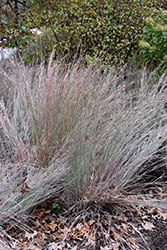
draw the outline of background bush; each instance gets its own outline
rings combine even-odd
[[[140,49],[140,53],[141,59],[144,59],[144,62],[147,62],[147,64],[152,70],[156,68],[161,74],[167,67],[167,11],[160,11],[154,18],[150,17],[146,18],[146,25],[143,30],[143,34],[142,39],[139,43]]]
[[[72,61],[74,57],[82,54],[85,61],[91,61],[93,57],[100,58],[101,61],[117,64],[121,63],[125,63],[137,53],[139,49],[138,43],[142,35],[146,17],[155,12],[156,14],[157,1],[153,1],[125,0],[127,1],[119,0],[120,1],[112,0],[99,0],[81,1],[77,0],[71,1],[68,0],[64,1],[50,1],[47,6],[43,3],[42,7],[39,3],[37,14],[33,13],[33,22],[36,27],[44,27],[45,31],[36,42],[30,44],[26,49],[26,62],[31,61],[32,57],[41,54],[46,60],[54,47],[56,59],[64,57],[68,61]]]

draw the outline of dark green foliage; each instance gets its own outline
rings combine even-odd
[[[88,1],[70,0],[59,1],[51,0],[48,2],[42,1],[42,6],[39,2],[38,16],[34,13],[33,21],[36,22],[37,26],[43,26],[46,30],[42,36],[38,39],[36,43],[31,43],[26,54],[26,62],[31,61],[33,55],[41,54],[46,60],[54,47],[55,51],[55,58],[60,58],[64,57],[67,61],[72,61],[75,56],[82,55],[85,61],[90,61],[95,57],[106,63],[123,64],[133,57],[139,49],[138,44],[142,34],[144,25],[144,19],[152,13],[152,7],[157,1],[124,0],[92,0]]]
[[[56,43],[57,42],[54,36],[52,31],[48,28],[49,29],[44,30],[42,34],[40,35],[36,35],[35,41],[31,41],[31,43],[27,47],[22,49],[22,57],[24,61],[24,62],[29,64],[31,62],[39,63],[44,60],[47,62],[54,47],[54,46]]]
[[[162,0],[157,0],[155,6],[157,8],[161,8],[165,10],[167,10],[167,1],[165,0],[166,1]]]
[[[29,6],[25,3],[29,1],[22,0],[18,1],[19,0],[11,1],[13,0],[9,0],[7,1],[1,1],[0,6],[0,46],[5,47],[13,48],[16,47],[26,47],[29,42],[31,41],[32,37],[32,33],[30,30],[31,27],[28,24],[28,17],[30,13],[28,12],[31,12]]]
[[[1,31],[3,38],[2,45],[10,47],[22,47],[24,56],[27,63],[31,62],[33,58],[40,61],[42,57],[47,61],[54,47],[55,50],[55,59],[63,58],[68,62],[73,61],[74,57],[78,57],[82,55],[85,62],[91,61],[94,57],[99,58],[101,62],[113,64],[117,65],[127,63],[139,50],[138,42],[141,38],[143,30],[145,17],[149,16],[150,14],[154,13],[155,9],[162,6],[161,1],[153,0],[88,0],[63,0],[59,1],[55,0],[49,0],[12,1],[10,0],[2,4],[2,12],[3,22],[1,22]],[[43,35],[38,36],[34,39],[30,30],[34,27],[38,28],[42,27],[44,31]],[[23,25],[26,29],[22,29]]]

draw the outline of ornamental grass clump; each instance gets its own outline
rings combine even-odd
[[[0,179],[0,219],[1,225],[7,222],[26,230],[31,230],[24,222],[32,208],[41,202],[53,197],[61,200],[65,200],[69,207],[78,202],[87,206],[94,203],[99,204],[107,201],[111,204],[126,205],[134,203],[139,203],[145,205],[160,206],[166,210],[166,199],[161,202],[148,196],[149,201],[139,197],[149,184],[161,184],[166,157],[165,153],[167,136],[167,111],[165,107],[167,90],[167,77],[165,73],[158,79],[152,76],[147,76],[144,71],[137,71],[131,72],[131,77],[124,81],[124,69],[114,72],[102,72],[100,66],[95,62],[89,65],[85,66],[78,62],[70,68],[65,70],[62,64],[54,64],[51,58],[47,67],[43,64],[31,68],[17,63],[13,65],[14,71],[7,72],[1,67],[1,85],[11,93],[0,100],[0,162],[1,166]],[[160,151],[162,152],[160,161],[153,169],[147,166],[147,162]],[[155,178],[147,178],[152,170]],[[166,186],[166,179],[162,184]]]
[[[162,168],[166,161],[166,154],[165,149],[161,148],[164,141],[166,141],[167,135],[166,110],[165,106],[166,94],[166,79],[165,75],[161,78],[159,83],[155,86],[150,87],[147,82],[142,83],[142,74],[138,93],[134,90],[128,93],[123,92],[122,88],[115,90],[110,93],[106,93],[103,100],[99,95],[97,98],[98,105],[94,114],[91,118],[91,124],[86,125],[87,119],[77,124],[76,143],[72,155],[70,171],[70,177],[73,181],[69,189],[69,196],[73,198],[73,191],[77,197],[83,197],[87,201],[101,200],[105,198],[111,202],[125,193],[134,194],[135,190],[139,188],[142,193],[147,185],[152,184],[144,181],[146,176],[149,176],[149,171],[153,170],[155,175],[154,182],[158,183],[163,174]],[[144,163],[150,160],[156,153],[160,147],[162,154],[159,158],[159,163],[151,169]],[[111,83],[116,86],[118,79],[116,77]],[[158,176],[160,170],[162,174]],[[141,177],[144,180],[141,182]]]

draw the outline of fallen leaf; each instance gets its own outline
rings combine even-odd
[[[88,228],[90,228],[89,224],[85,222],[84,225],[85,223],[86,228],[90,229]]]
[[[90,226],[94,224],[95,222],[95,220],[90,220],[88,223]]]
[[[157,188],[156,192],[159,193],[163,193],[163,192],[162,188],[158,187]]]
[[[150,208],[152,209],[148,210],[149,214],[157,214],[158,209],[156,208]]]
[[[150,231],[154,229],[155,228],[153,224],[150,222],[145,222],[145,225],[143,222],[142,225],[145,230],[150,230]]]
[[[131,237],[127,238],[129,239],[131,247],[135,250],[137,250],[138,249],[139,250],[138,247],[136,244],[136,239],[135,239]]]
[[[59,243],[55,243],[53,242],[49,244],[48,249],[49,250],[55,250],[59,249],[60,245]]]
[[[122,229],[120,225],[115,224],[115,226],[118,230],[122,231]]]
[[[126,222],[129,220],[127,219],[129,218],[125,217],[122,219]]]
[[[83,229],[83,224],[82,223],[78,223],[75,228],[79,230],[79,231]]]
[[[54,222],[56,221],[52,221],[51,223],[45,225],[53,231],[55,231],[56,226],[57,228],[57,223]]]
[[[47,207],[47,202],[46,201],[42,201],[41,203],[40,201],[40,205],[43,207]]]
[[[158,210],[158,214],[160,215],[161,218],[162,216],[163,220],[167,220],[167,213],[164,212],[160,210]]]
[[[143,221],[144,220],[148,220],[149,219],[148,216],[144,215],[145,216],[142,216]]]
[[[127,232],[129,228],[129,226],[127,224],[123,223],[122,224],[123,229]]]
[[[28,240],[35,237],[37,235],[37,231],[32,232],[34,233],[30,233],[26,232],[25,235],[25,237],[29,239]]]
[[[136,245],[131,245],[131,247],[135,250],[136,250]]]
[[[112,243],[113,247],[114,245],[114,250],[119,250],[120,244],[119,242]]]
[[[77,250],[77,247],[79,246],[74,246],[76,247],[71,248],[71,250]]]
[[[29,185],[28,187],[27,183],[24,183],[21,187],[21,193],[23,194],[29,192],[30,190]]]
[[[63,233],[64,234],[66,234],[68,231],[68,227],[64,227],[63,229],[59,228],[59,231]]]
[[[104,247],[100,246],[100,250],[110,250],[111,248],[107,246]]]

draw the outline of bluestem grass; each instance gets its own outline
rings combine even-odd
[[[140,88],[127,94],[123,93],[120,85],[120,90],[112,90],[110,94],[105,93],[104,97],[101,101],[99,95],[95,101],[98,105],[94,107],[94,111],[91,106],[91,111],[94,116],[91,116],[91,122],[89,122],[87,117],[78,124],[78,133],[76,137],[76,142],[74,152],[72,152],[72,158],[70,171],[74,174],[74,178],[76,190],[77,195],[83,195],[88,201],[105,196],[108,199],[115,199],[125,191],[131,189],[132,194],[137,187],[143,190],[148,183],[139,183],[140,179],[144,177],[148,170],[150,171],[144,163],[152,156],[167,138],[167,134],[166,111],[164,105],[166,98],[166,82],[167,78],[164,74],[157,84],[150,88],[145,81],[145,87],[140,81]],[[116,86],[118,79],[113,79],[112,84]],[[157,165],[154,170],[163,166]],[[102,96],[104,85],[100,91]],[[166,160],[166,155],[164,155],[164,163]],[[158,93],[159,85],[162,85]],[[72,192],[70,187],[70,194]],[[136,101],[133,101],[134,97]]]
[[[12,220],[18,225],[30,209],[39,203],[51,197],[62,197],[70,205],[79,200],[86,202],[97,201],[107,201],[123,204],[139,203],[160,206],[158,200],[144,200],[137,194],[136,189],[144,190],[148,182],[141,181],[150,170],[145,163],[155,154],[167,139],[167,112],[164,106],[166,99],[166,91],[167,77],[165,73],[156,82],[153,76],[146,76],[144,71],[132,72],[131,79],[124,80],[124,73],[123,69],[117,72],[106,72],[102,73],[100,67],[93,63],[85,67],[79,63],[74,64],[69,70],[63,70],[61,65],[54,65],[51,58],[47,68],[42,64],[33,68],[19,64],[15,65],[15,72],[7,73],[1,68],[1,76],[6,87],[10,93],[10,101],[0,99],[0,129],[1,165],[0,180],[1,184],[0,191],[1,198],[0,205],[0,219],[1,223]],[[25,183],[29,186],[29,190],[25,193],[21,191]],[[158,164],[154,167],[154,171],[162,167]],[[166,208],[165,199],[160,207]],[[166,162],[166,155],[163,155],[163,162]],[[158,177],[153,183],[159,183]]]

